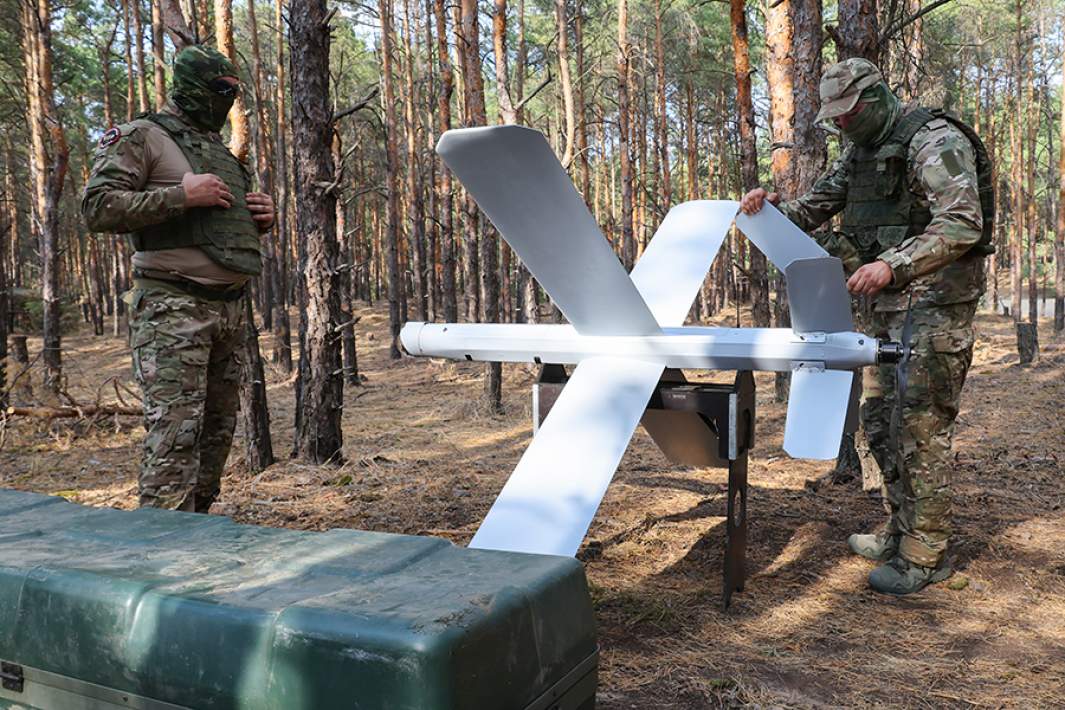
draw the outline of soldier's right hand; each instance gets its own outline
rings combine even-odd
[[[234,197],[223,180],[216,175],[210,173],[202,174],[194,174],[190,172],[184,174],[181,183],[185,193],[185,207],[218,207],[229,208],[234,201]]]
[[[780,195],[775,192],[767,192],[764,188],[758,187],[747,193],[742,199],[740,204],[740,208],[742,212],[748,215],[752,215],[757,213],[762,209],[764,201],[767,201],[774,205],[778,205],[780,201]]]

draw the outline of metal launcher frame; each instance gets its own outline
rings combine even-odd
[[[672,463],[696,467],[728,468],[722,601],[725,610],[729,607],[732,593],[743,591],[746,577],[746,555],[748,520],[748,457],[754,442],[755,422],[755,382],[751,371],[738,371],[732,384],[689,382],[680,370],[666,369],[655,388],[640,423]],[[562,392],[569,377],[562,365],[544,365],[533,389],[533,428],[535,433]]]

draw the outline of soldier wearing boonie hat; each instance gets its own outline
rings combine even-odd
[[[819,89],[821,102],[821,108],[815,120],[821,122],[850,112],[858,102],[864,90],[883,81],[880,71],[872,62],[858,57],[835,64],[826,71],[820,83]]]
[[[899,340],[908,312],[913,324],[912,351],[899,425],[892,424],[897,389],[894,366],[880,366],[866,382],[862,416],[870,448],[883,470],[890,520],[877,534],[851,535],[847,542],[853,552],[884,563],[872,571],[868,581],[877,591],[898,595],[912,593],[949,576],[951,446],[960,395],[972,356],[974,312],[985,285],[983,258],[992,252],[994,201],[990,162],[981,140],[970,127],[941,110],[903,104],[890,89],[878,68],[866,59],[852,58],[827,68],[820,84],[821,107],[816,120],[832,125],[846,139],[840,157],[806,194],[781,203],[779,195],[758,187],[743,198],[741,210],[755,214],[767,200],[808,233],[840,214],[838,231],[820,231],[813,235],[825,249],[845,262],[850,292],[873,299],[872,335]]]

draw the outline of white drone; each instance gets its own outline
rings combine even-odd
[[[834,459],[856,397],[857,368],[899,359],[899,347],[855,332],[841,264],[770,205],[754,216],[739,214],[736,201],[689,201],[671,209],[632,272],[627,275],[542,133],[518,125],[449,130],[438,140],[437,151],[571,324],[468,324],[406,323],[401,332],[402,345],[412,355],[483,361],[578,365],[474,537],[470,547],[570,556],[575,555],[665,368],[783,371],[793,372],[783,447],[794,458]],[[684,327],[683,323],[732,222],[786,275],[792,322],[791,329]]]

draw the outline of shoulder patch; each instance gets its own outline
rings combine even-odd
[[[122,136],[121,130],[117,127],[110,127],[101,137],[98,144],[101,149],[112,145],[118,141]]]

